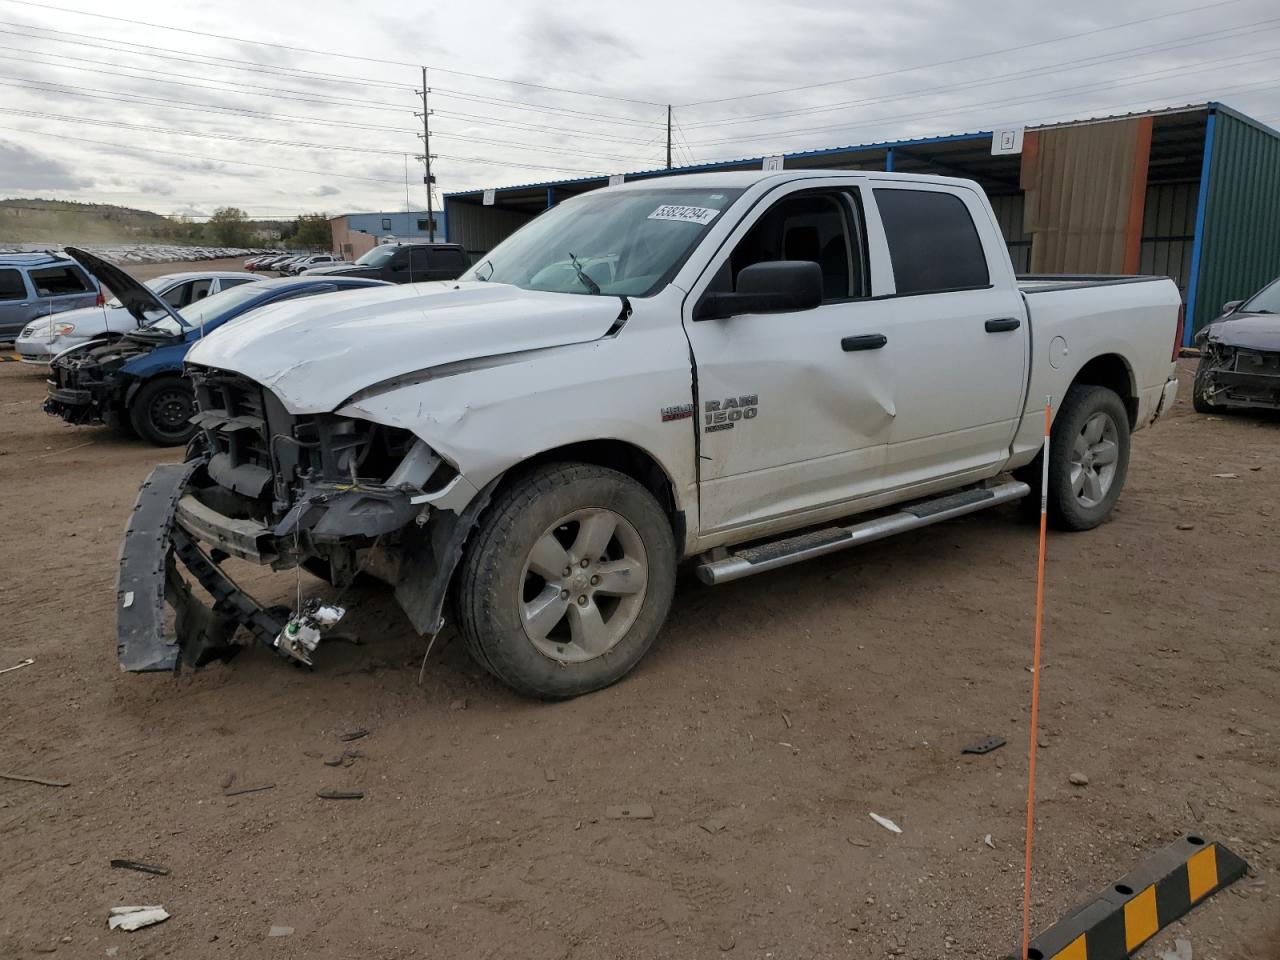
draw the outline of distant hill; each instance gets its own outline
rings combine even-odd
[[[214,240],[206,234],[205,224],[180,218],[171,218],[149,211],[108,204],[99,204],[71,201],[17,198],[0,200],[0,243],[101,244],[158,243],[201,245]],[[251,230],[273,232],[276,237],[288,221],[250,221]]]

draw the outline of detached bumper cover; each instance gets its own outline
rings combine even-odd
[[[195,667],[234,656],[240,649],[231,639],[241,625],[270,647],[285,625],[287,614],[266,610],[225,576],[213,560],[187,532],[173,523],[185,489],[198,463],[159,465],[144,482],[126,530],[121,552],[117,591],[117,653],[122,670],[134,672],[176,671],[184,659]],[[213,599],[212,607],[202,602],[178,572],[179,560]],[[165,600],[175,608],[176,638],[165,635]]]

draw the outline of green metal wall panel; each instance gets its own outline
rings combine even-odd
[[[1246,297],[1280,274],[1280,138],[1275,133],[1240,119],[1231,113],[1219,110],[1216,116],[1205,210],[1201,257],[1192,322],[1196,331],[1217,316],[1224,301]]]

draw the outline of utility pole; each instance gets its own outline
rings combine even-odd
[[[424,143],[424,153],[420,159],[424,160],[425,170],[424,181],[427,191],[428,233],[430,242],[435,242],[435,231],[433,197],[434,178],[431,172],[431,164],[432,158],[429,141],[429,117],[431,113],[428,103],[427,67],[423,66],[422,71],[422,88],[420,92],[422,101],[422,111],[420,115],[423,121],[423,131],[421,137]]]
[[[672,108],[670,104],[667,107],[666,168],[671,170],[672,164]]]

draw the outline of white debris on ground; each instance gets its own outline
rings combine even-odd
[[[171,916],[159,904],[149,906],[122,906],[110,908],[110,913],[108,921],[110,930],[121,929],[128,931],[132,931],[162,922]]]
[[[871,819],[884,828],[894,833],[900,834],[903,832],[899,826],[891,820],[872,812],[869,815]]]

